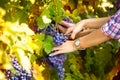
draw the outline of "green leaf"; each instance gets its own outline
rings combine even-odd
[[[62,20],[63,16],[63,7],[61,1],[62,0],[56,0],[52,2],[49,4],[49,6],[48,10],[50,11],[49,14],[51,19],[54,20],[55,20],[56,23],[60,22]]]
[[[49,43],[45,43],[44,45],[44,49],[47,54],[51,52],[53,46]]]
[[[45,39],[45,34],[41,33],[39,34],[37,34],[39,40],[42,41]]]
[[[43,21],[43,20],[41,16],[39,16],[36,20],[39,27],[41,29],[45,28],[46,25]]]
[[[43,46],[46,53],[49,54],[51,51],[53,47],[53,42],[52,37],[48,36],[47,36],[44,42],[44,46]]]
[[[70,73],[66,73],[66,76],[64,80],[72,80],[71,74]]]

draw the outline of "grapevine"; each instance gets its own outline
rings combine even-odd
[[[50,61],[46,61],[50,63],[49,64],[55,68],[58,74],[59,80],[63,80],[64,78],[64,67],[63,69],[64,62],[66,59],[66,55],[64,54],[59,54],[61,55],[51,56],[47,56],[48,59],[45,59]],[[62,33],[61,33],[57,30],[56,29],[55,24],[51,24],[47,26],[46,31],[46,35],[48,35],[52,36],[54,43],[55,46],[59,46],[63,44],[67,39],[67,37]],[[66,17],[62,19],[65,21],[70,23],[74,23],[68,18]],[[53,51],[48,54],[50,54],[56,51]]]
[[[113,6],[109,6],[103,7],[102,4],[103,4],[102,0],[94,1],[96,0],[90,0],[92,1],[86,0],[1,0],[0,7],[0,80],[58,80],[56,79],[63,80],[103,80],[104,76],[106,77],[106,75],[115,65],[114,53],[115,53],[120,46],[119,42],[115,41],[110,41],[100,45],[93,47],[89,48],[84,51],[72,52],[76,54],[65,55],[64,53],[59,55],[53,56],[49,56],[49,54],[56,52],[51,50],[55,46],[59,46],[63,44],[68,38],[69,37],[60,32],[57,26],[61,20],[63,20],[70,23],[76,22],[76,23],[83,19],[97,17],[97,18],[105,16],[109,16],[115,12],[115,0],[109,0],[104,2],[108,4]],[[111,79],[116,80],[120,79],[120,74],[119,70],[117,74],[117,72],[112,75],[112,79],[110,74],[108,77],[111,77],[109,78],[104,80],[111,80]],[[57,76],[51,73],[54,68],[55,72],[56,70]],[[120,7],[119,2],[119,0],[117,0],[117,9]],[[62,25],[61,26],[66,29],[68,28]],[[70,18],[67,17],[69,16]]]

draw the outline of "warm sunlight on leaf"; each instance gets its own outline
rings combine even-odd
[[[46,70],[45,69],[43,65],[40,65],[40,66],[34,62],[33,65],[34,70],[33,71],[33,75],[35,79],[36,80],[45,80],[44,76],[42,75],[42,71]]]

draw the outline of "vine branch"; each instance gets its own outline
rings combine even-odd
[[[55,27],[57,25],[58,19],[58,15],[59,17],[58,13],[56,0],[53,0],[55,8],[55,13],[56,11],[55,16]]]

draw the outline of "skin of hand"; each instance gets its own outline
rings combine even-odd
[[[76,34],[75,39],[86,35],[90,33],[95,30],[97,29],[89,29],[81,31]],[[62,25],[57,25],[57,26],[61,32],[65,34],[68,28],[68,25],[67,27]],[[70,36],[71,35],[65,35],[70,39],[71,39]],[[69,27],[71,27],[70,25]]]
[[[100,30],[102,29],[98,29],[94,31],[87,35],[80,38],[80,44],[79,48],[87,48],[92,46],[97,45],[106,41],[110,40],[110,38],[103,34],[104,33]],[[49,55],[50,56],[52,56],[64,53],[68,53],[78,50],[75,48],[74,41],[74,40],[70,41],[67,41],[61,45],[53,48],[53,50],[58,50],[56,52]]]
[[[105,25],[105,22],[111,17],[106,17],[102,18],[96,18],[86,19],[79,22],[75,24],[71,23],[68,23],[64,21],[63,20],[60,24],[65,26],[66,27],[67,27],[66,33],[65,30],[64,31],[66,35],[70,33],[71,32],[72,32],[71,37],[73,39],[75,39],[76,35],[84,28],[100,28],[104,23]],[[59,26],[62,31],[63,29],[63,28]]]
[[[57,50],[56,52],[49,55],[49,56],[53,56],[58,54],[65,53],[73,52],[74,51],[78,49],[75,48],[74,41],[75,43],[74,39],[76,35],[77,34],[81,31],[83,27],[84,27],[88,28],[86,27],[93,28],[98,28],[104,24],[105,24],[105,22],[111,17],[104,17],[106,18],[101,18],[95,19],[97,18],[93,19],[89,19],[83,20],[77,23],[78,24],[68,23],[64,21],[63,21],[59,24],[67,27],[65,28],[69,28],[65,31],[65,29],[59,26],[59,29],[60,27],[62,31],[63,29],[66,35],[67,34],[71,32],[72,32],[71,37],[71,38],[74,40],[70,41],[69,40],[62,44],[62,45],[56,47],[55,46],[53,50]],[[80,46],[78,47],[83,48],[87,48],[101,43],[106,41],[110,39],[109,37],[105,36],[101,30],[102,29],[98,29],[92,32],[87,35],[80,38]]]
[[[67,40],[67,41],[60,46],[54,47],[53,50],[59,50],[49,55],[50,56],[52,56],[63,53],[67,53],[72,52],[77,50],[74,46],[74,41]]]

